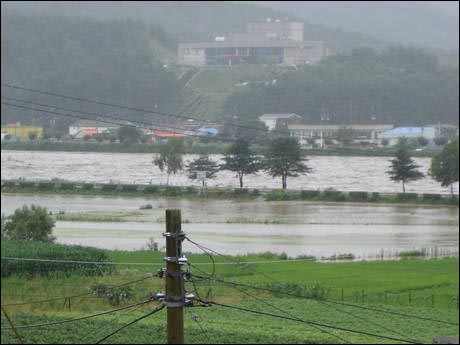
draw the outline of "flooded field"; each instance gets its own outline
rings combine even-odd
[[[58,221],[54,230],[59,242],[64,243],[88,245],[111,249],[135,250],[145,246],[149,238],[153,237],[162,246],[164,242],[161,234],[165,229],[164,221],[164,208],[178,208],[182,209],[183,228],[192,237],[204,245],[227,254],[241,254],[251,252],[285,252],[292,256],[302,255],[329,256],[336,254],[351,253],[360,258],[372,258],[382,254],[389,255],[404,250],[439,247],[458,253],[459,239],[459,216],[457,207],[431,207],[423,206],[318,203],[281,201],[277,202],[196,200],[172,199],[82,197],[78,196],[32,196],[3,194],[1,198],[1,211],[8,215],[23,204],[38,204],[46,207],[53,212],[77,213],[90,212],[97,214],[113,215],[122,212],[139,212],[139,207],[149,203],[153,208],[135,216],[127,216],[119,222]],[[184,248],[188,251],[198,251],[186,242]]]
[[[104,153],[62,152],[42,151],[23,151],[1,150],[1,173],[2,179],[16,179],[22,177],[27,179],[46,180],[57,178],[72,181],[99,182],[146,183],[161,184],[166,182],[166,175],[161,173],[159,169],[152,164],[154,154]],[[391,181],[385,171],[388,170],[390,157],[350,157],[328,156],[311,156],[307,163],[314,170],[310,174],[288,179],[288,188],[297,189],[320,189],[333,188],[344,191],[359,190],[373,192],[401,192],[401,186]],[[449,189],[442,187],[429,176],[421,180],[409,183],[406,187],[406,192],[427,193],[450,193]],[[280,188],[281,183],[280,179],[273,179],[261,171],[256,175],[245,176],[245,185],[249,188]],[[216,179],[208,180],[208,186],[225,187],[238,187],[238,182],[233,173],[226,171],[217,173]],[[170,177],[170,185],[184,185],[199,184],[188,179],[185,174],[179,174]],[[431,161],[431,158],[414,158],[419,166],[426,175]],[[186,162],[198,157],[196,155],[185,155]],[[222,155],[210,155],[215,160],[220,160]],[[453,189],[458,193],[458,182]]]

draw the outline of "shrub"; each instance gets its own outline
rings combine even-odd
[[[305,288],[305,295],[310,298],[322,300],[324,300],[327,296],[330,290],[330,287],[323,286],[317,282],[316,281],[313,285],[307,286]]]
[[[292,192],[280,190],[275,190],[268,192],[266,195],[266,200],[269,201],[274,201],[291,200],[295,200],[296,198],[296,194]]]
[[[424,256],[424,253],[422,251],[418,250],[412,250],[408,251],[404,251],[399,253],[399,257],[405,257],[403,258],[412,257],[419,257]]]
[[[320,195],[320,192],[316,190],[304,190],[302,191],[301,192],[301,198],[305,200],[313,200],[317,199]]]
[[[183,191],[181,187],[171,186],[167,187],[165,187],[164,191],[164,195],[169,196],[178,196],[182,195]]]
[[[374,202],[379,201],[380,197],[380,193],[378,192],[374,192],[371,194],[371,198],[369,200]]]
[[[141,211],[142,210],[147,209],[151,209],[153,208],[151,204],[148,204],[140,206]]]
[[[82,185],[82,189],[87,191],[95,189],[95,186],[94,185],[89,183],[86,183]]]
[[[60,184],[59,187],[62,190],[71,190],[75,189],[76,185],[75,183],[69,182],[64,182]]]
[[[136,192],[138,188],[138,187],[139,186],[135,185],[126,184],[121,186],[122,191],[129,192]]]
[[[325,200],[330,201],[345,201],[345,196],[342,192],[334,190],[326,190],[323,192],[323,196]]]
[[[147,194],[151,194],[158,193],[159,190],[158,186],[146,186],[143,191],[143,193]]]
[[[422,199],[426,201],[440,201],[442,197],[441,196],[440,194],[435,194],[425,193],[422,195]]]
[[[134,291],[132,287],[126,286],[112,288],[108,287],[104,284],[96,284],[91,287],[91,291],[97,296],[106,299],[110,304],[114,306],[118,306],[131,300],[134,298]]]
[[[104,184],[101,189],[103,190],[101,191],[108,192],[112,192],[117,190],[118,186],[117,184]]]
[[[2,237],[10,239],[40,241],[48,242],[54,240],[54,238],[51,234],[55,223],[52,217],[49,216],[46,209],[35,205],[31,205],[30,208],[26,205],[15,210],[14,214],[6,217],[4,225],[2,226],[1,233]]]
[[[396,200],[403,201],[414,200],[418,199],[418,194],[416,193],[398,193],[396,196]]]
[[[243,196],[248,194],[248,189],[244,188],[237,188],[233,189],[233,195],[236,196]]]
[[[256,196],[260,196],[261,194],[260,190],[258,189],[253,189],[252,192],[253,195]]]
[[[195,194],[197,193],[197,189],[196,188],[192,186],[188,186],[187,188],[186,186],[186,193],[189,194]]]
[[[367,201],[368,199],[368,194],[367,192],[357,191],[353,191],[348,193],[349,200],[354,201]]]
[[[24,241],[12,240],[2,238],[1,245],[2,256],[22,257],[40,259],[45,259],[71,261],[85,261],[98,262],[109,261],[105,251],[95,248],[89,247],[62,245],[49,242]],[[67,276],[73,273],[81,274],[86,276],[101,275],[105,273],[110,273],[115,268],[111,265],[85,264],[66,262],[59,262],[7,260],[1,260],[1,276],[4,277],[14,274],[24,274],[31,277],[35,275],[51,276],[57,273],[61,273]]]
[[[33,189],[35,188],[37,183],[32,181],[21,181],[18,186],[21,188],[28,189]]]
[[[55,187],[55,183],[53,182],[39,182],[37,186],[37,189],[40,190],[53,190]]]

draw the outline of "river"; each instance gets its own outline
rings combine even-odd
[[[111,153],[31,151],[1,150],[1,179],[16,179],[22,177],[28,179],[41,180],[60,179],[72,181],[99,182],[112,182],[146,184],[144,183],[165,184],[167,176],[151,163],[155,154]],[[392,181],[385,172],[388,170],[390,157],[355,157],[333,156],[311,156],[306,163],[313,169],[311,173],[294,178],[288,178],[288,188],[297,189],[321,189],[332,188],[345,191],[393,192],[401,192],[401,185]],[[420,180],[407,184],[405,191],[419,193],[450,193],[449,188],[444,188],[430,177],[426,177]],[[249,188],[280,188],[281,180],[272,178],[263,172],[245,177],[245,185]],[[233,172],[223,171],[217,174],[216,178],[207,181],[208,186],[225,187],[238,187],[238,182]],[[170,177],[170,185],[199,185],[198,182],[189,180],[184,172]],[[431,160],[430,158],[413,158],[420,167],[421,171],[427,174]],[[184,159],[186,163],[198,156],[196,155],[185,155]],[[213,160],[222,160],[222,155],[210,155]],[[453,188],[458,195],[458,182]]]
[[[54,232],[60,243],[87,245],[110,249],[134,250],[143,247],[151,236],[163,246],[163,233],[166,225],[157,221],[164,218],[164,208],[178,208],[182,209],[183,229],[194,239],[204,245],[226,254],[239,254],[269,251],[280,253],[285,252],[292,256],[303,255],[328,256],[350,252],[359,258],[375,258],[383,253],[388,256],[404,250],[438,247],[458,254],[459,240],[459,216],[457,207],[444,207],[340,203],[327,203],[283,201],[269,202],[259,201],[209,200],[162,198],[117,198],[73,196],[15,195],[1,194],[1,212],[8,215],[23,204],[39,204],[54,212],[76,213],[92,211],[105,212],[116,212],[126,210],[138,210],[140,206],[150,203],[153,207],[152,216],[142,221],[114,222],[90,222],[58,221]],[[184,243],[184,251],[199,251],[188,243]]]

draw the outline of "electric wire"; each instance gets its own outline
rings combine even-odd
[[[103,342],[105,340],[119,332],[124,329],[137,322],[154,314],[162,310],[165,306],[164,303],[156,308],[140,317],[139,317],[132,321],[118,328],[107,335],[98,340],[95,344],[99,344]]]
[[[151,300],[147,300],[140,302],[126,306],[101,312],[80,317],[68,319],[60,320],[44,323],[24,325],[15,326],[15,328],[25,329],[34,328],[44,327],[63,324],[64,323],[75,322],[91,318],[100,316],[117,312],[123,310],[146,304],[152,302]],[[12,329],[9,327],[3,327],[0,329]]]
[[[53,92],[44,91],[36,89],[23,87],[15,85],[5,83],[1,83],[1,86],[13,89],[21,90],[30,92],[40,94],[57,97],[81,102],[90,103],[128,110],[139,112],[146,114],[151,114],[179,119],[184,117],[179,115],[163,112],[155,111],[117,104],[95,100],[92,100],[87,98],[71,96]],[[235,124],[235,123],[220,122],[219,124],[224,126],[231,127],[242,128],[252,130],[262,131],[267,133],[267,130],[262,128],[244,125]],[[206,124],[206,120],[201,119],[193,117],[187,115],[186,118]],[[278,131],[275,129],[270,132],[274,133]]]

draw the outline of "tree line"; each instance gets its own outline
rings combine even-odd
[[[182,140],[177,138],[170,139],[162,145],[160,152],[153,162],[162,172],[166,172],[168,177],[167,183],[169,183],[169,176],[185,169],[189,179],[200,179],[204,188],[206,179],[214,179],[219,170],[227,170],[236,173],[240,188],[244,188],[244,177],[262,170],[274,178],[281,177],[281,184],[283,189],[287,189],[287,183],[288,177],[294,177],[312,172],[311,168],[306,163],[305,156],[297,139],[292,137],[278,137],[271,140],[268,148],[263,156],[256,155],[250,148],[250,144],[247,140],[241,139],[236,140],[227,150],[224,155],[222,164],[210,159],[208,155],[202,155],[185,166],[183,160],[185,148]],[[453,183],[459,182],[459,142],[458,138],[445,146],[442,151],[433,157],[429,171],[430,175],[444,187],[450,186],[453,196]],[[386,172],[393,181],[401,183],[403,193],[405,193],[405,187],[407,183],[426,177],[420,170],[418,166],[410,156],[410,141],[403,136],[396,146],[395,156],[390,162],[390,169]]]

